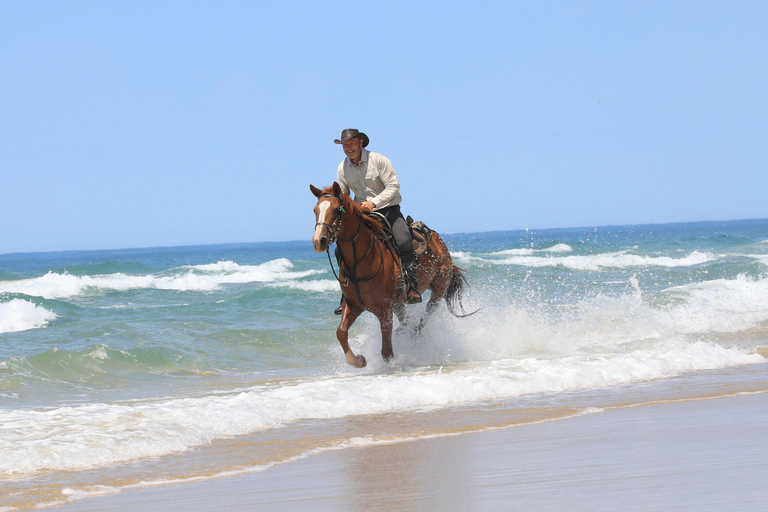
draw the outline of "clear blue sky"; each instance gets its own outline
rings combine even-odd
[[[0,1],[0,253],[310,239],[314,222],[309,184],[330,185],[344,153],[332,142],[345,127],[358,127],[371,137],[369,149],[388,155],[400,177],[404,211],[442,233],[768,217],[768,1],[443,2],[21,1]]]

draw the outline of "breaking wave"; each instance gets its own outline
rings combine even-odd
[[[48,310],[29,301],[20,299],[13,299],[9,301],[0,303],[0,333],[17,332],[44,327],[57,318],[56,314]]]
[[[224,261],[212,264],[182,267],[165,275],[132,275],[121,273],[102,275],[75,275],[64,273],[49,272],[43,276],[25,280],[0,282],[0,293],[18,293],[50,299],[62,299],[92,293],[146,289],[185,291],[212,291],[220,289],[221,285],[257,282],[267,283],[294,280],[320,273],[316,270],[292,271],[294,265],[287,259],[281,258],[258,265],[242,265],[229,261]]]
[[[641,256],[622,251],[592,255],[573,255],[563,256],[537,255],[540,251],[529,249],[512,249],[481,256],[476,256],[463,252],[454,252],[454,258],[459,262],[473,264],[513,265],[538,268],[545,267],[563,267],[574,270],[583,271],[598,271],[608,269],[618,269],[652,267],[685,267],[703,264],[718,259],[714,255],[695,251],[687,256],[680,258],[673,258],[665,256]],[[568,252],[563,250],[556,252]]]

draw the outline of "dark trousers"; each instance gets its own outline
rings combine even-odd
[[[409,228],[403,216],[399,205],[394,205],[377,211],[385,216],[392,227],[393,234],[400,253],[404,259],[409,260],[414,259],[413,250],[412,239]]]

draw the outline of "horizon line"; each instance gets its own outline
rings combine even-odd
[[[704,223],[728,223],[768,221],[768,217],[764,218],[752,218],[738,219],[661,222],[637,224],[614,224],[573,226],[549,228],[524,228],[462,232],[445,232],[440,236],[448,236],[516,232],[555,231],[559,230],[639,227],[664,226]],[[271,244],[302,242],[302,239],[293,239],[289,240],[276,240],[233,242],[215,242],[184,244],[180,245],[100,248],[96,249],[76,249],[25,251],[17,251],[5,253],[0,253],[0,257],[11,256],[19,256],[39,254],[53,254],[87,252],[116,251],[137,251],[159,249],[180,249],[211,246],[234,245]]]

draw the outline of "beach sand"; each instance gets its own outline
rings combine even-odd
[[[352,448],[321,453],[255,473],[197,482],[130,489],[117,493],[87,498],[51,509],[59,512],[82,511],[273,511],[358,511],[591,510],[765,510],[768,491],[768,394],[764,393],[611,409],[572,418],[492,431]]]

